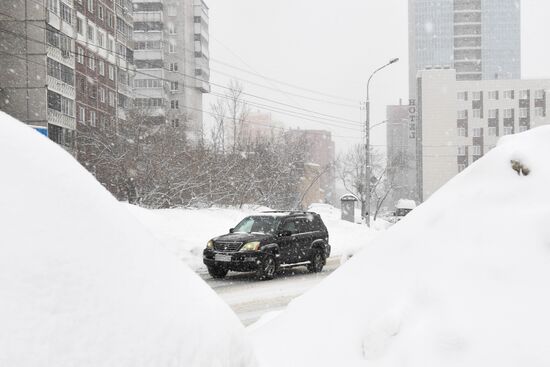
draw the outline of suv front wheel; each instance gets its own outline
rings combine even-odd
[[[208,266],[208,273],[214,278],[219,279],[223,278],[227,275],[228,271],[228,269],[217,266]]]
[[[262,280],[269,280],[274,278],[275,273],[277,269],[275,258],[273,255],[266,255],[259,265],[256,275],[257,279]]]
[[[312,254],[312,256],[310,262],[307,267],[310,272],[321,272],[325,264],[325,257],[324,253],[325,252],[320,249],[315,249]]]

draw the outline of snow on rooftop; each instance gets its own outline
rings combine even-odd
[[[0,165],[3,169],[0,184],[0,300],[0,365],[14,367],[100,367],[113,366],[122,367],[149,366],[162,367],[207,366],[255,366],[253,353],[244,335],[244,329],[229,308],[185,265],[159,246],[154,238],[83,168],[61,148],[29,127],[0,112]]]
[[[503,139],[498,146],[453,179],[404,219],[379,236],[369,245],[311,291],[291,302],[287,309],[271,321],[250,332],[263,366],[379,366],[461,366],[478,367],[493,366],[506,367],[550,365],[550,296],[548,284],[550,276],[550,206],[547,200],[550,183],[550,126],[545,126]]]

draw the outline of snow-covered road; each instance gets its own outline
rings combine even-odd
[[[329,258],[325,267],[321,273],[309,273],[305,266],[283,270],[275,279],[268,281],[256,281],[253,273],[230,273],[226,278],[221,280],[212,278],[206,273],[200,273],[201,276],[232,309],[238,316],[245,326],[252,324],[266,313],[280,310],[286,307],[290,301],[306,292],[335,270],[340,264],[340,258]]]

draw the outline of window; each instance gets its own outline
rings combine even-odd
[[[102,32],[98,30],[97,33],[97,43],[99,47],[104,48],[105,46],[105,33]]]
[[[90,97],[93,99],[96,99],[97,97],[97,86],[95,85],[91,85],[89,89],[90,93]]]
[[[115,74],[114,67],[111,65],[108,66],[109,79],[114,81],[115,77]]]
[[[92,42],[94,41],[94,27],[90,25],[89,24],[87,30],[88,40]]]
[[[524,132],[528,130],[528,127],[526,126],[519,126],[519,132]]]
[[[179,82],[171,82],[170,85],[170,90],[173,91],[177,91],[179,88]]]
[[[105,89],[103,87],[99,87],[99,99],[101,103],[105,103]]]
[[[489,109],[488,113],[488,117],[492,119],[494,119],[498,118],[498,109]]]
[[[503,134],[505,135],[509,135],[513,134],[513,127],[509,126],[504,126],[503,130]]]
[[[179,109],[179,101],[177,100],[172,100],[171,103],[171,109]]]
[[[48,10],[49,10],[54,13],[57,14],[58,4],[58,0],[47,0],[47,6]]]
[[[534,113],[536,117],[545,117],[544,108],[542,107],[537,107],[534,109]]]
[[[114,39],[113,39],[109,37],[107,41],[107,48],[111,54],[113,53],[114,49]]]
[[[79,122],[84,123],[85,123],[85,108],[83,107],[79,107]]]
[[[481,128],[474,128],[473,131],[473,137],[481,137],[483,134],[483,129]]]
[[[61,19],[66,22],[70,24],[72,24],[72,10],[69,6],[62,2],[60,4],[60,11]]]
[[[528,116],[528,112],[529,112],[528,108],[520,108],[519,111],[519,117],[522,118],[527,118]]]
[[[457,119],[466,119],[467,117],[467,110],[461,110],[457,111]]]
[[[504,118],[513,118],[513,112],[514,110],[510,108],[511,109],[504,109]]]
[[[62,96],[61,97],[61,112],[65,115],[71,117],[75,117],[75,114],[74,101],[69,99]]]
[[[174,42],[173,40],[169,42],[169,53],[175,53],[176,51],[176,45],[175,40]]]
[[[464,164],[458,164],[458,172],[461,172],[465,170],[466,169],[466,165]]]
[[[96,111],[90,111],[90,125],[94,127],[96,126]]]
[[[103,60],[99,60],[98,65],[99,74],[103,76],[105,75],[105,64]]]
[[[529,90],[520,90],[519,93],[519,99],[524,100],[529,99]]]
[[[157,79],[138,79],[134,80],[134,87],[139,88],[161,88],[162,86],[162,81]]]
[[[85,63],[84,62],[84,51],[81,47],[77,47],[77,62],[81,64]]]
[[[93,13],[94,11],[94,0],[87,0],[88,4],[88,11]]]
[[[474,145],[473,148],[473,153],[471,153],[475,156],[481,156],[481,146],[477,145]]]
[[[52,59],[47,58],[47,74],[69,85],[74,86],[74,71],[73,69],[62,64]]]
[[[109,106],[114,107],[115,107],[115,96],[114,92],[110,91],[109,92]]]
[[[488,99],[491,100],[497,100],[499,99],[499,95],[498,91],[489,91],[488,94]]]
[[[464,137],[468,136],[466,134],[466,129],[462,127],[461,127],[457,129],[458,136],[460,137]]]
[[[457,99],[463,101],[467,101],[468,99],[468,92],[464,91],[465,92],[458,92],[457,95]]]
[[[180,125],[180,121],[179,119],[176,119],[172,120],[172,126],[176,128],[178,128]]]
[[[89,69],[94,70],[95,70],[95,57],[92,55],[91,54],[88,58],[88,65]]]
[[[169,68],[169,70],[173,72],[178,71],[178,63],[170,63]]]
[[[168,27],[169,29],[169,34],[174,35],[176,34],[176,27],[172,22],[171,25],[170,23]]]
[[[77,30],[77,33],[81,35],[84,35],[83,21],[84,20],[78,17],[77,18],[76,26]]]
[[[488,135],[491,136],[496,136],[497,134],[497,128],[495,127],[489,127],[488,130]]]
[[[536,90],[535,93],[535,99],[544,99],[545,93],[545,91],[543,90]]]
[[[504,99],[508,99],[509,100],[514,99],[514,90],[507,90],[503,92],[503,97]]]
[[[481,100],[482,94],[482,92],[478,92],[480,91],[476,92],[473,92],[472,95],[472,100],[477,101]]]
[[[108,13],[107,22],[107,24],[110,28],[114,28],[114,15],[110,13]]]
[[[163,106],[163,99],[159,98],[137,98],[135,99],[134,100],[134,106],[137,107],[142,107],[146,108],[153,107],[159,107]]]
[[[476,118],[481,118],[481,109],[474,109],[473,112],[473,117]]]
[[[104,18],[104,9],[100,4],[98,7],[98,15],[99,19],[103,20]]]
[[[80,87],[80,92],[82,93],[86,93],[87,85],[86,79],[85,78],[81,78],[79,83]]]
[[[464,146],[458,146],[458,148],[457,152],[458,156],[465,156],[466,154],[466,147]]]

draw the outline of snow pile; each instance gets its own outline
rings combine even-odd
[[[215,237],[226,233],[245,217],[268,209],[255,207],[240,209],[215,208],[207,209],[172,209],[150,210],[127,204],[123,204],[155,237],[179,258],[186,262],[190,267],[196,270],[201,270],[205,268],[202,262],[202,252],[209,240]],[[376,232],[370,230],[364,225],[350,223],[340,219],[341,214],[339,209],[327,204],[314,204],[308,209],[320,214],[329,231],[332,250],[331,256],[342,257],[346,259],[363,247],[365,242],[373,238]]]
[[[542,127],[501,140],[500,145],[452,180],[426,202],[386,232],[310,292],[292,302],[287,310],[270,322],[251,332],[262,366],[376,366],[380,367],[397,366],[493,366],[506,367],[550,365],[550,296],[548,283],[550,278],[550,206],[547,198],[550,185],[550,127]]]
[[[238,319],[192,271],[161,247],[115,199],[64,151],[46,138],[0,111],[0,164],[2,171],[0,206],[0,337],[0,365],[14,367],[73,367],[101,367],[250,366],[255,365],[254,358]]]

